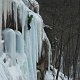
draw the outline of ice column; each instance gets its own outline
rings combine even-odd
[[[16,30],[18,30],[17,21],[17,3],[15,1],[13,5],[14,14],[14,18],[16,25]]]
[[[24,52],[24,41],[22,35],[19,31],[15,31],[16,35],[16,52],[23,54]]]
[[[34,76],[35,76],[35,80],[37,80],[37,74],[36,73],[38,72],[36,71],[36,55],[38,53],[38,50],[37,49],[38,49],[38,47],[36,47],[39,44],[37,43],[37,38],[36,38],[36,31],[38,31],[36,30],[37,27],[36,27],[36,24],[35,24],[35,18],[33,18],[33,20],[31,25],[31,43],[32,43],[32,63],[33,63]],[[34,16],[33,16],[34,17]]]
[[[10,58],[12,59],[13,63],[14,66],[16,63],[15,57],[16,55],[16,36],[14,30],[7,28],[9,29],[5,29],[3,32],[5,44],[5,48],[6,50],[5,51]]]
[[[17,54],[16,55],[18,56],[16,56],[18,63],[19,64],[21,69],[24,74],[25,76],[26,74],[27,80],[29,80],[29,73],[28,66],[27,57],[25,53],[24,52],[24,40],[21,33],[19,31],[15,31],[16,37],[16,50]]]
[[[6,29],[6,25],[7,15],[7,0],[6,0],[3,2],[4,8],[3,12],[4,10],[4,23]]]
[[[43,27],[42,29],[43,23],[42,19],[38,16],[37,19],[38,23],[37,21],[37,30],[38,36],[37,34],[38,42],[38,48],[39,52],[38,50],[39,54],[39,57],[41,57],[41,53],[42,45],[42,35]]]
[[[27,24],[26,22],[25,31],[24,29],[25,42],[25,51],[27,58],[28,62],[29,74],[29,80],[35,80],[33,68],[32,57],[32,46],[31,33],[31,29],[29,30],[28,31]],[[32,27],[32,26],[31,25],[31,27]]]
[[[49,41],[49,38],[48,40],[47,38],[49,47],[48,56],[48,71],[50,71],[50,61],[51,49],[51,45]]]
[[[22,30],[23,40],[24,38],[24,28],[27,15],[25,7],[24,9],[22,5],[22,13],[23,11],[22,16]],[[26,21],[26,23],[27,23],[27,22]]]

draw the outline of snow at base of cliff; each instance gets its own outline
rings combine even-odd
[[[2,57],[0,57],[0,80],[27,80],[27,75],[25,73],[24,75],[20,68],[20,66],[17,62],[15,67],[12,63],[12,61],[7,55],[6,57],[6,53],[3,53]],[[25,57],[21,58],[24,59],[22,61],[26,62],[25,59]],[[24,54],[24,56],[25,56],[25,55]]]
[[[57,70],[58,69],[56,69],[51,66],[53,71],[46,71],[45,77],[44,80],[56,80]],[[68,80],[68,78],[67,76],[63,76],[65,75],[61,72],[59,72],[58,80]],[[69,80],[73,80],[71,78]]]

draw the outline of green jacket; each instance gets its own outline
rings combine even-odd
[[[30,15],[30,17],[28,14],[28,24],[30,24],[32,20],[33,16],[34,15]]]

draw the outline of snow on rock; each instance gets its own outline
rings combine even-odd
[[[51,49],[51,45],[49,40],[44,30],[43,31],[43,40],[47,42],[48,46],[48,71],[50,71],[50,57],[52,53]]]
[[[52,64],[50,67],[54,70],[52,71],[46,71],[46,73],[44,79],[45,80],[56,80],[57,70],[58,69],[53,68]],[[67,76],[63,76],[65,75],[61,72],[59,72],[58,80],[68,80],[68,78]],[[73,80],[71,78],[69,80]]]
[[[21,0],[25,3],[24,4],[28,6],[29,8],[30,9],[36,13],[40,14],[39,13],[39,5],[37,1],[35,0]]]
[[[53,80],[53,77],[52,72],[48,72],[48,70],[45,75],[45,76],[44,80]]]
[[[26,79],[20,68],[20,65],[18,64],[15,66],[10,65],[11,60],[7,55],[6,57],[6,53],[3,53],[2,57],[0,57],[0,80],[27,80],[27,77]],[[6,59],[6,63],[4,63],[4,61],[2,60]]]

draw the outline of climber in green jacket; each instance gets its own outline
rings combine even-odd
[[[31,16],[28,15],[28,30],[30,30],[31,26],[30,27],[31,20],[32,22],[33,15],[29,15]]]

